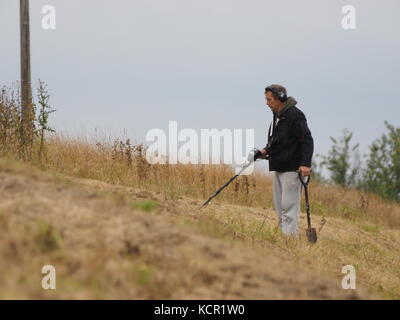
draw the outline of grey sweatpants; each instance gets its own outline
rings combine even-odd
[[[297,172],[274,172],[273,179],[273,189],[275,209],[278,215],[280,226],[284,235],[297,235],[298,233],[300,208],[301,192],[301,184]]]

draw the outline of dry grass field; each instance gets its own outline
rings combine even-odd
[[[45,156],[39,160],[34,157],[24,162],[18,161],[11,155],[0,157],[0,266],[3,271],[0,277],[0,298],[109,299],[318,299],[400,299],[400,205],[382,200],[374,195],[351,190],[321,185],[314,181],[310,185],[311,206],[313,223],[318,232],[319,239],[316,245],[308,245],[303,230],[300,239],[287,239],[280,234],[272,204],[272,185],[268,176],[258,173],[238,178],[204,209],[199,210],[200,203],[234,174],[229,167],[212,165],[149,165],[144,158],[144,146],[133,146],[127,141],[103,141],[92,143],[87,140],[55,135],[47,140]],[[54,265],[57,272],[57,290],[43,290],[41,286],[41,267],[46,264]],[[357,290],[343,290],[340,285],[344,275],[341,271],[343,265],[353,265],[357,272]],[[304,211],[301,216],[301,229],[305,228]]]

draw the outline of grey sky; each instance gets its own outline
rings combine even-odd
[[[367,146],[384,132],[384,119],[395,125],[400,126],[400,106],[395,95],[400,69],[399,2],[395,0],[353,1],[311,0],[305,1],[229,0],[117,0],[113,1],[85,0],[31,0],[31,27],[32,81],[40,78],[47,83],[52,96],[51,101],[58,111],[53,115],[53,125],[60,130],[93,134],[96,127],[102,132],[120,136],[126,130],[128,136],[142,142],[147,131],[152,128],[168,128],[168,120],[178,120],[178,128],[254,128],[256,133],[256,146],[264,146],[271,113],[265,106],[263,91],[266,84],[277,83],[285,85],[298,102],[298,106],[306,114],[315,142],[315,153],[326,153],[330,146],[329,136],[339,136],[344,127],[354,132],[354,142],[360,142],[362,152],[367,151]],[[0,84],[8,84],[19,79],[19,0],[0,0],[0,23],[2,34],[0,55],[1,67]],[[47,4],[54,5],[57,11],[57,28],[53,32],[41,29],[41,7]],[[357,17],[357,30],[344,30],[341,26],[341,7],[347,4],[355,5]]]

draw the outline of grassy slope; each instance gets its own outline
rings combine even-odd
[[[398,229],[390,229],[357,220],[350,221],[327,216],[316,245],[310,247],[303,237],[297,242],[287,242],[276,230],[275,214],[268,208],[231,205],[215,201],[202,211],[198,210],[199,200],[165,192],[157,192],[93,180],[51,174],[2,160],[0,164],[0,187],[2,198],[0,205],[0,265],[3,271],[0,277],[0,298],[7,298],[190,298],[209,299],[220,298],[243,299],[292,298],[399,298],[400,233]],[[357,290],[350,292],[341,289],[341,267],[352,263],[357,269]],[[57,272],[57,291],[41,290],[41,267],[46,264],[55,265]],[[314,222],[318,225],[322,217],[314,216]]]

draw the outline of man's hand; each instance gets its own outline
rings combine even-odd
[[[304,166],[300,166],[298,170],[301,172],[301,176],[309,176],[311,172],[311,168],[309,167]]]
[[[260,160],[261,159],[267,159],[267,155],[268,153],[266,148],[264,148],[260,150],[261,152]]]
[[[256,160],[260,158],[261,154],[261,151],[256,148],[253,148],[249,153],[247,159],[247,161],[251,162],[255,162]]]

